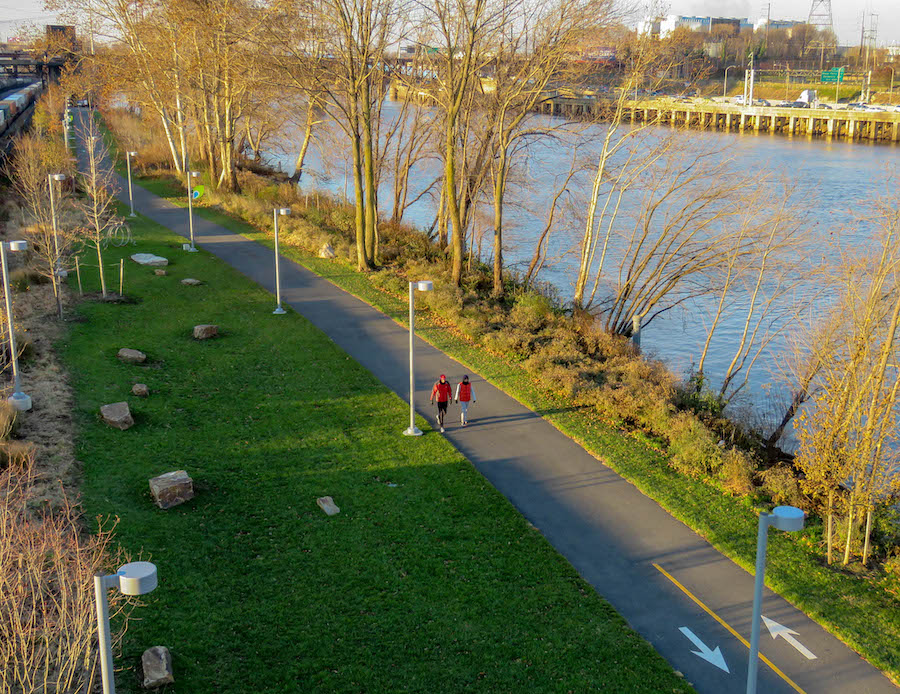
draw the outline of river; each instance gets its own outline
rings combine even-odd
[[[807,237],[818,239],[811,250],[794,259],[798,265],[827,264],[835,247],[855,248],[865,243],[872,231],[868,224],[856,222],[856,212],[865,210],[867,201],[885,190],[890,169],[900,164],[900,147],[895,144],[816,139],[768,134],[688,131],[681,136],[698,148],[715,149],[746,173],[775,174],[788,180],[799,206]],[[517,168],[504,223],[506,265],[523,270],[529,260],[557,182],[568,172],[573,150],[588,163],[598,151],[605,125],[574,126],[569,136],[534,142]],[[703,348],[709,318],[715,305],[715,299],[707,298],[686,303],[654,320],[642,333],[642,349],[664,360],[679,376],[689,374]],[[783,411],[790,391],[781,376],[787,337],[783,332],[766,347],[750,374],[749,382],[732,407],[732,413],[766,430]],[[320,187],[340,196],[346,192],[352,199],[352,183],[346,178],[349,157],[338,133],[321,136],[308,155],[301,187]],[[557,261],[543,270],[540,279],[553,285],[563,300],[571,298],[578,257],[572,250],[583,227],[575,215],[550,237],[550,254]],[[725,317],[711,345],[705,370],[713,387],[719,383],[732,358],[744,323],[738,310]],[[403,221],[424,228],[430,228],[435,218],[436,199],[427,195],[407,210]],[[418,163],[412,177],[412,198],[440,174],[440,163],[434,159]],[[798,287],[783,302],[818,296],[806,313],[813,318],[830,299],[819,295],[814,282]],[[491,210],[487,203],[474,222],[476,237],[483,235],[482,257],[491,253]],[[288,142],[267,154],[269,162],[291,173],[296,154]],[[590,191],[590,175],[586,173],[575,177],[569,186],[579,198]],[[390,182],[385,182],[378,194],[384,208],[389,206],[392,195]],[[396,118],[398,105],[386,102],[385,118]],[[564,120],[540,115],[541,120],[563,126]],[[664,137],[671,130],[661,127],[649,137]],[[791,449],[793,442],[789,432],[784,443]],[[820,241],[839,238],[833,246]]]

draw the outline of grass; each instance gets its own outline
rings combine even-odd
[[[182,254],[178,237],[142,218],[132,226],[140,247],[108,250],[109,263],[138,250],[176,259],[165,278],[129,263],[125,288],[135,303],[83,302],[78,308],[80,319],[60,346],[76,391],[77,454],[84,463],[83,502],[87,515],[118,516],[117,541],[128,551],[158,564],[161,582],[129,628],[119,665],[134,669],[145,647],[166,644],[173,652],[177,691],[202,693],[406,691],[410,692],[529,691],[689,692],[693,691],[460,455],[423,420],[421,439],[400,439],[406,406],[297,313],[273,319],[270,295],[206,253]],[[152,506],[147,481],[150,476],[185,468],[195,480],[196,499],[166,512]],[[104,426],[97,416],[102,403],[129,401],[137,424],[125,433]],[[122,365],[114,356],[120,347],[139,348],[149,356],[145,366]],[[193,341],[190,328],[197,323],[218,323],[223,336],[208,342]],[[329,519],[317,508],[315,499],[332,495],[342,513]],[[135,673],[128,669],[118,677],[121,692],[140,691]],[[129,395],[133,382],[147,383],[152,394],[146,400]],[[205,281],[199,288],[180,285],[185,276]],[[97,290],[98,281],[85,275],[86,290]]]
[[[549,394],[520,367],[488,353],[430,318],[427,310],[417,312],[417,334],[477,372],[538,413],[601,459],[733,560],[752,573],[755,560],[757,513],[752,497],[735,498],[698,479],[689,478],[674,471],[658,448],[639,435],[612,429],[588,411],[572,408],[571,403]],[[824,565],[821,547],[823,532],[819,519],[814,519],[802,534],[773,534],[769,542],[766,581],[768,585],[897,681],[900,677],[900,611],[896,597],[896,581],[876,571],[864,576]],[[392,296],[375,287],[365,275],[342,263],[320,259],[295,247],[281,245],[282,253],[365,301],[405,325],[407,307],[403,297]],[[194,212],[239,234],[272,247],[271,235],[214,208],[196,207]],[[141,185],[161,196],[178,199],[181,190],[166,179],[141,179]]]

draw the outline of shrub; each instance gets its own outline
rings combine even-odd
[[[310,207],[302,214],[308,222],[313,225],[320,228],[325,226],[327,219],[325,214],[319,207]]]
[[[337,230],[348,236],[356,233],[356,223],[355,212],[349,209],[341,207],[331,211],[330,216],[330,225]]]
[[[692,413],[682,412],[671,418],[669,433],[669,451],[671,455],[671,464],[679,471],[692,476],[709,475],[715,474],[722,464],[722,452],[711,432]]]
[[[49,278],[45,277],[42,273],[32,268],[24,267],[20,267],[11,271],[9,277],[10,283],[13,289],[17,292],[24,292],[28,290],[31,285],[41,284],[45,284],[49,282]]]
[[[521,327],[535,332],[544,327],[553,308],[548,298],[537,294],[525,293],[516,298],[515,304],[510,314],[511,320]]]
[[[804,498],[801,493],[796,475],[788,465],[777,465],[761,473],[762,489],[772,500],[777,505],[803,506]]]
[[[5,399],[0,402],[0,441],[5,441],[14,433],[17,421],[17,417],[18,411]]]
[[[750,455],[738,449],[730,448],[723,453],[722,458],[721,476],[724,489],[734,494],[745,495],[753,492],[753,481],[756,470],[755,463]]]

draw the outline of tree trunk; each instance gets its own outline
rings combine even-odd
[[[868,507],[866,515],[866,521],[864,545],[863,551],[862,562],[864,567],[867,563],[870,546],[870,538],[873,512],[871,507]]]
[[[851,501],[849,511],[847,529],[847,535],[843,560],[842,564],[846,566],[850,560],[851,543],[854,514],[854,508]]]
[[[291,176],[290,181],[295,184],[299,183],[302,175],[306,155],[311,142],[314,122],[314,107],[315,101],[311,100],[308,107],[303,143],[295,164],[295,171]]]
[[[827,558],[827,562],[830,566],[833,560],[833,506],[834,492],[829,490],[828,496],[826,528]]]
[[[105,280],[104,269],[101,249],[101,245],[98,241],[97,246],[98,265],[102,296],[104,299],[107,298],[107,290]]]
[[[503,294],[503,285],[502,274],[503,266],[502,243],[503,213],[503,206],[505,187],[507,160],[507,148],[501,145],[494,188],[494,240],[493,251],[494,255],[493,262],[493,296],[499,299]]]

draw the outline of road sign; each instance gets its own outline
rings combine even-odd
[[[194,200],[198,199],[202,196],[205,191],[204,186],[200,185],[194,187],[192,191],[192,197]]]
[[[841,67],[842,68],[832,68],[821,73],[821,83],[839,83],[844,81],[844,72],[845,68]]]

